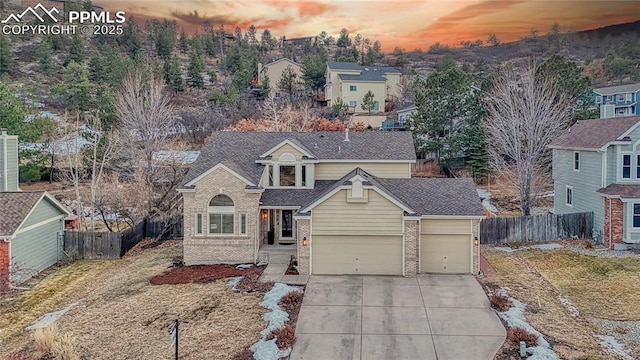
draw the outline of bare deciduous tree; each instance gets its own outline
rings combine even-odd
[[[531,62],[520,72],[514,68],[505,69],[494,80],[493,87],[489,92],[487,103],[488,114],[485,125],[490,139],[490,152],[492,167],[506,178],[510,178],[518,187],[522,212],[524,216],[530,215],[532,195],[539,191],[545,183],[539,180],[549,173],[550,164],[546,147],[560,134],[571,114],[570,103],[553,78],[535,77],[535,64]],[[515,175],[508,175],[511,170],[515,171]]]
[[[169,95],[165,88],[163,81],[154,77],[146,78],[141,71],[133,71],[124,78],[116,99],[115,109],[126,135],[130,136],[133,144],[137,144],[142,151],[146,162],[146,179],[150,183],[153,153],[159,150],[174,129],[176,123]]]

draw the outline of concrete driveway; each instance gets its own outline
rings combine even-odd
[[[484,292],[472,275],[421,275],[415,278],[364,276],[312,276],[308,282],[296,329],[297,339],[291,355],[292,360],[308,359],[317,360],[368,360],[379,359],[389,360],[447,359],[491,360],[505,340],[506,332],[497,315],[490,309],[488,300]]]

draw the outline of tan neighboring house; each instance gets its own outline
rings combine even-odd
[[[325,89],[325,96],[328,106],[332,106],[340,98],[344,104],[348,106],[350,111],[357,113],[367,113],[369,110],[363,110],[361,106],[365,95],[369,91],[373,92],[375,104],[372,113],[384,112],[385,102],[390,101],[399,96],[400,91],[399,87],[401,75],[399,71],[391,67],[369,66],[362,66],[356,63],[344,62],[336,62],[328,61],[325,76],[326,80]]]
[[[272,132],[215,132],[188,174],[180,190],[184,200],[184,260],[186,264],[239,263],[253,263],[268,259],[270,255],[285,248],[297,258],[300,274],[376,274],[413,276],[419,273],[477,273],[479,249],[476,243],[479,222],[484,213],[473,182],[469,179],[411,178],[411,166],[416,160],[412,136],[410,132],[363,132],[347,133],[331,132],[280,133]]]
[[[302,84],[303,78],[302,69],[301,65],[287,58],[283,58],[264,65],[258,62],[258,77],[260,82],[268,76],[270,88],[270,96],[280,97],[284,95],[284,92],[276,86],[281,79],[284,72],[289,66],[297,76],[298,81]]]

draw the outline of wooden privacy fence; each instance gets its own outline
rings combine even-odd
[[[163,240],[179,238],[183,238],[183,221],[181,217],[167,220],[157,220],[147,219],[122,232],[88,232],[66,231],[64,235],[64,252],[66,256],[74,260],[87,259],[118,259],[146,237],[158,237]]]
[[[483,244],[499,244],[513,242],[538,242],[562,239],[591,237],[593,226],[593,212],[585,212],[581,213],[555,214],[550,214],[522,217],[496,217],[483,219],[480,223],[480,242]]]

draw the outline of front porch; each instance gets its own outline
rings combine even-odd
[[[260,249],[264,245],[279,245],[292,247],[295,253],[296,233],[295,221],[293,215],[297,209],[292,207],[290,208],[261,208],[260,213],[259,238],[258,239]]]

